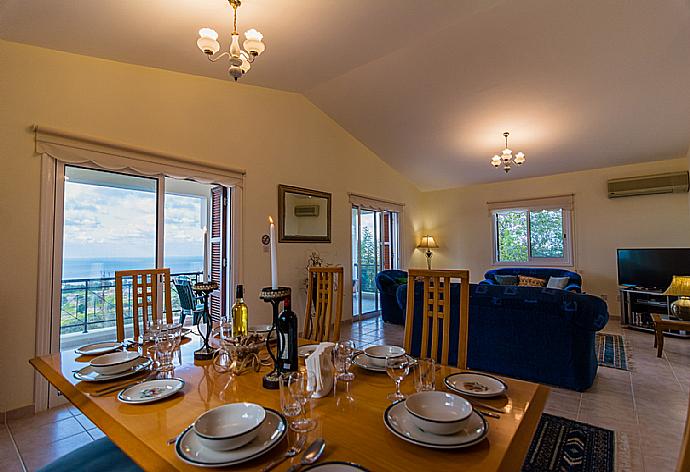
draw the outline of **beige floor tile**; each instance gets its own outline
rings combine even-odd
[[[62,420],[72,418],[72,414],[68,406],[65,405],[42,412],[36,415],[15,420],[8,421],[8,425],[12,432],[20,431],[26,429],[33,429],[43,425],[56,422]]]
[[[39,449],[47,444],[85,432],[84,428],[75,418],[71,417],[54,423],[48,423],[31,429],[23,428],[17,431],[11,427],[10,429],[19,450],[20,454],[36,449]]]
[[[76,435],[63,439],[31,448],[31,449],[21,453],[24,462],[28,471],[34,471],[46,465],[60,457],[67,454],[72,451],[91,442],[93,438],[86,432],[84,431]]]
[[[100,439],[105,437],[105,435],[100,429],[97,428],[88,430],[88,434],[95,440]]]
[[[0,471],[22,471],[23,467],[18,453],[13,442],[8,429],[5,425],[0,425]]]
[[[96,425],[90,420],[85,416],[82,414],[78,414],[80,415],[75,416],[75,418],[82,426],[85,430],[90,430],[96,428]]]

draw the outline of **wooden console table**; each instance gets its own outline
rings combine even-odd
[[[690,321],[672,320],[662,318],[661,315],[655,313],[651,315],[654,323],[655,335],[655,339],[654,346],[657,347],[657,357],[662,357],[664,338],[664,330],[673,330],[690,331]]]

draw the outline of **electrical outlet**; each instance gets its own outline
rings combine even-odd
[[[601,298],[605,301],[608,302],[608,295],[606,294],[601,294],[600,297]]]

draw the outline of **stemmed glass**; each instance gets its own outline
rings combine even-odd
[[[290,373],[287,387],[290,391],[290,395],[300,404],[302,417],[293,421],[291,428],[298,432],[307,432],[316,429],[316,421],[310,417],[310,400],[316,388],[316,380],[312,372],[301,371]]]
[[[352,362],[352,358],[355,351],[355,345],[353,341],[349,340],[345,341],[341,341],[336,344],[334,352],[335,354],[335,365],[338,372],[336,379],[348,382],[353,380],[355,377],[355,373],[349,372]]]
[[[388,399],[394,402],[406,398],[404,394],[400,390],[400,384],[409,373],[410,363],[406,355],[401,356],[391,357],[386,357],[386,370],[389,376],[396,384],[396,391],[388,395]]]

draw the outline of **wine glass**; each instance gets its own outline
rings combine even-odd
[[[313,373],[305,371],[298,371],[290,374],[288,382],[288,387],[293,398],[297,400],[301,406],[300,410],[303,418],[295,419],[291,425],[292,429],[298,432],[307,432],[316,429],[316,421],[310,417],[310,400],[316,388],[316,380]]]
[[[352,362],[352,358],[355,351],[355,345],[353,341],[348,340],[346,341],[341,341],[336,344],[334,352],[335,354],[335,365],[338,372],[337,377],[338,380],[342,380],[348,382],[353,380],[356,374],[349,372]]]
[[[296,379],[291,377],[291,372],[282,373],[279,380],[279,388],[281,408],[285,416],[290,419],[295,418],[300,415],[302,408],[300,400],[293,395],[293,392],[290,386]]]
[[[406,399],[405,395],[400,390],[400,384],[409,373],[410,365],[409,361],[406,355],[401,356],[391,357],[386,357],[386,370],[389,376],[396,384],[396,391],[388,395],[388,399],[394,402],[396,401]]]

